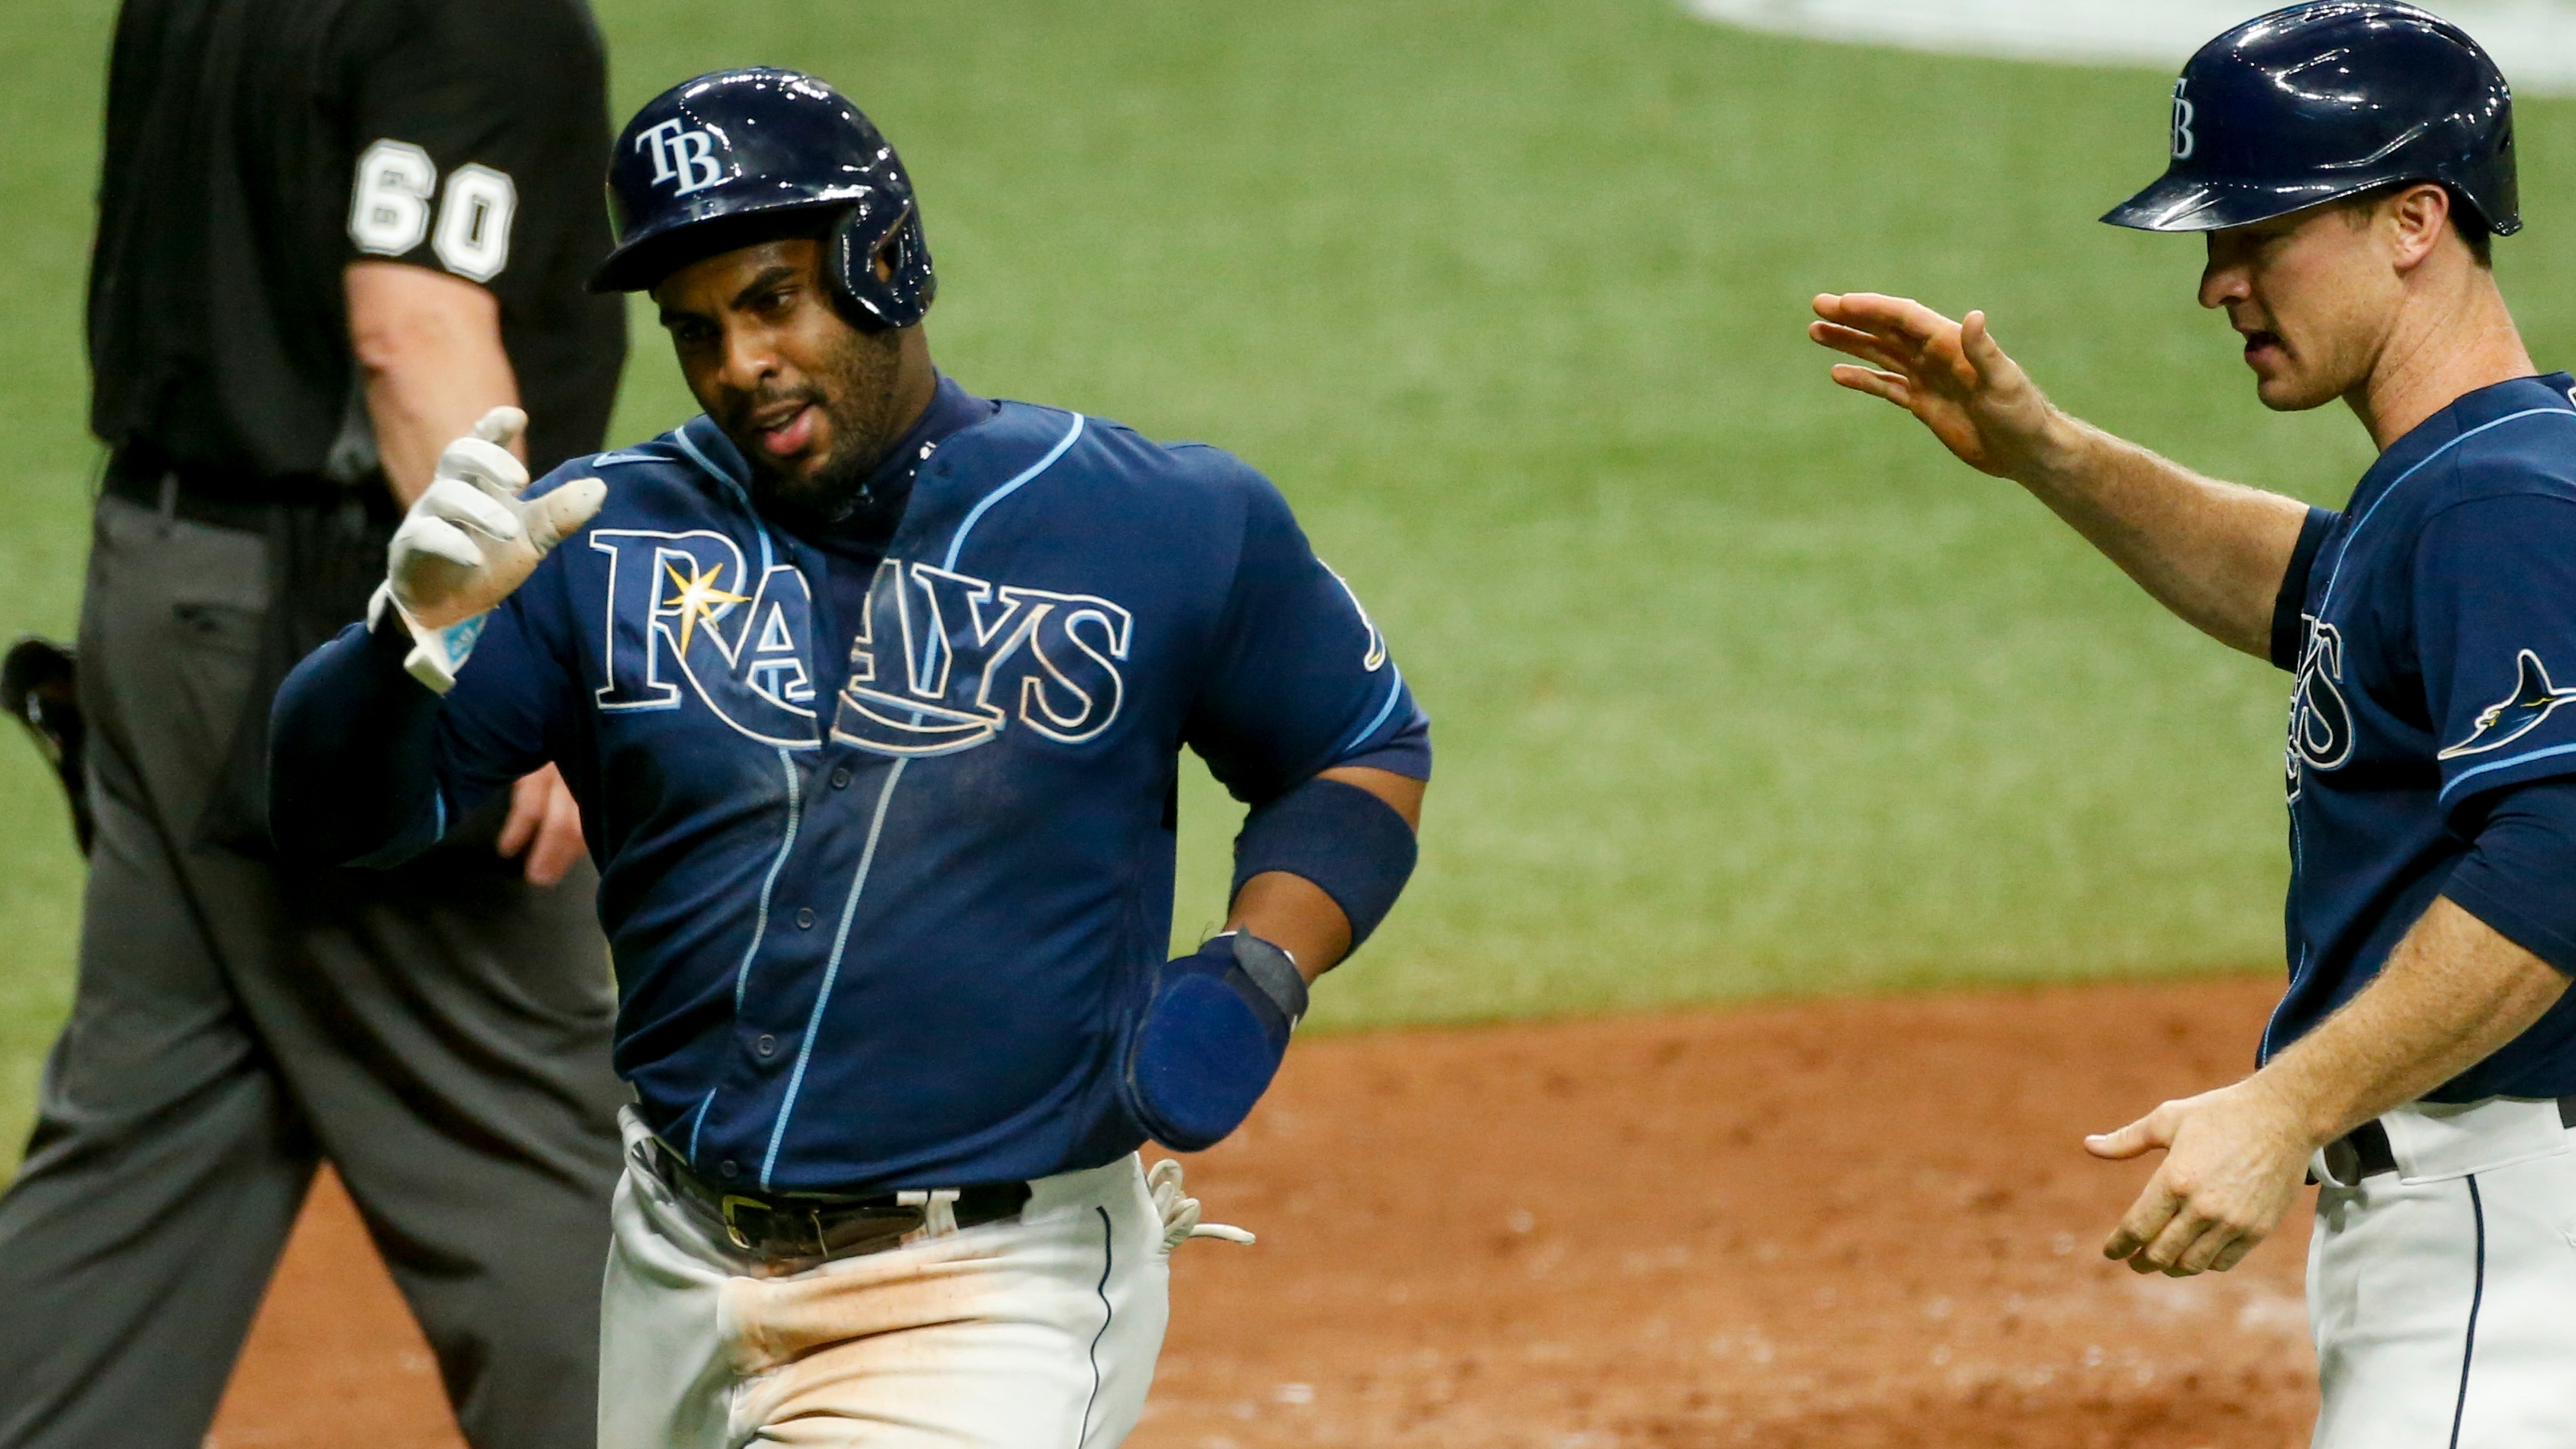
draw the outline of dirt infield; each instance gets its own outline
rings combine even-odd
[[[2313,1383],[2299,1290],[2305,1219],[2223,1279],[2141,1279],[2098,1259],[2097,1245],[2147,1169],[2090,1162],[2076,1139],[2241,1070],[2274,985],[2246,981],[1811,1003],[1678,1017],[1356,1036],[1304,1043],[1271,1099],[1239,1137],[1190,1162],[1190,1181],[1214,1218],[1256,1229],[1258,1248],[1194,1242],[1176,1263],[1174,1324],[1138,1449],[1266,1449],[1313,1445],[1662,1449],[1666,1446],[2009,1446],[2024,1449],[2284,1449],[2304,1442]],[[275,1288],[213,1439],[216,1446],[453,1446],[426,1355],[337,1193],[319,1195]]]

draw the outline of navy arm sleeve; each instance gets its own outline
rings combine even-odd
[[[270,829],[280,855],[294,865],[329,866],[399,860],[432,844],[443,830],[432,762],[440,699],[403,670],[409,638],[390,618],[383,629],[353,624],[301,661],[282,684],[271,710]]]
[[[2430,727],[2436,733],[2442,807],[2456,817],[2483,795],[2540,780],[2576,774],[2576,708],[2576,630],[2576,498],[2517,492],[2474,499],[2445,508],[2424,524],[2413,563],[2414,641]]]
[[[2482,922],[2563,973],[2576,975],[2576,780],[2557,778],[2517,787],[2489,799],[2472,851],[2457,864],[2442,893]]]
[[[550,654],[531,647],[520,601],[515,597],[493,612],[454,688],[443,699],[410,677],[402,666],[411,641],[390,614],[381,628],[353,625],[302,661],[279,689],[271,724],[271,833],[283,858],[310,866],[393,865],[436,843],[448,825],[545,762],[560,670]]]
[[[1378,630],[1343,581],[1316,558],[1283,498],[1266,480],[1242,469],[1248,500],[1242,549],[1209,664],[1183,736],[1236,798],[1258,807],[1326,768],[1366,765],[1427,780],[1430,769],[1428,726]]]
[[[2304,641],[2302,626],[2307,592],[2314,561],[2326,535],[2340,515],[2329,509],[2310,507],[2276,598],[2270,633],[2270,659],[2278,669],[2296,671]]]

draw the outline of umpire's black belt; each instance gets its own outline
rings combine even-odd
[[[935,1207],[946,1206],[958,1229],[1017,1218],[1032,1195],[1027,1182],[982,1184],[936,1193],[891,1193],[861,1197],[736,1192],[704,1180],[672,1149],[657,1138],[647,1138],[634,1154],[637,1164],[737,1249],[766,1262],[830,1259],[874,1253],[898,1246],[906,1236],[931,1224]]]
[[[2343,1148],[2349,1147],[2358,1170],[2349,1181],[2357,1182],[2362,1178],[2392,1173],[2398,1170],[2390,1140],[2380,1120],[2374,1119],[2361,1125],[2327,1148],[2329,1160]],[[2556,1100],[2561,1125],[2576,1130],[2576,1093]]]
[[[379,482],[357,487],[310,475],[266,477],[176,463],[149,445],[133,444],[118,449],[110,460],[101,485],[105,495],[188,522],[252,532],[265,532],[277,507],[330,507],[354,496],[372,513],[389,519],[398,512],[388,491]]]

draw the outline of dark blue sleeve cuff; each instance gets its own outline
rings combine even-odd
[[[2474,831],[2475,847],[2456,865],[2442,893],[2491,928],[2565,974],[2576,975],[2576,780],[2550,779],[2512,789],[2489,801],[2484,822]]]
[[[392,865],[436,842],[446,824],[433,764],[440,699],[408,675],[402,664],[410,643],[396,623],[373,628],[354,623],[299,664],[280,688],[271,714],[270,831],[284,859],[310,866]]]
[[[1348,757],[1335,760],[1328,768],[1365,767],[1378,769],[1428,783],[1431,777],[1432,753],[1428,717],[1416,706],[1405,724],[1393,735]]]

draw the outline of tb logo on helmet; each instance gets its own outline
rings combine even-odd
[[[2196,137],[2193,130],[2196,109],[2186,95],[2189,80],[2188,76],[2176,79],[2173,96],[2171,155],[2173,160],[2184,160],[2192,157],[2196,149]]]
[[[653,185],[677,182],[675,195],[686,195],[715,184],[725,178],[725,166],[714,157],[715,136],[707,129],[684,129],[682,120],[671,117],[645,129],[635,139],[635,150],[652,154],[654,168]]]

